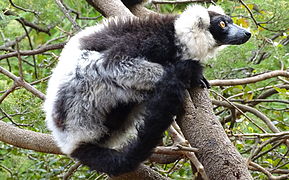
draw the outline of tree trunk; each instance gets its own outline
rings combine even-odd
[[[236,149],[227,136],[221,124],[213,113],[211,101],[207,90],[199,88],[195,88],[190,91],[191,98],[186,98],[185,107],[185,114],[183,117],[179,118],[178,123],[185,137],[189,142],[191,146],[200,149],[196,154],[199,160],[203,165],[205,169],[206,173],[210,180],[248,180],[253,179],[248,170],[243,158],[240,154]]]

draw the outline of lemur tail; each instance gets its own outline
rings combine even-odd
[[[74,150],[70,156],[78,160],[83,164],[89,166],[93,170],[106,173],[110,175],[115,176],[135,170],[141,162],[145,161],[152,153],[152,149],[159,143],[162,138],[162,134],[169,126],[173,120],[173,116],[178,112],[179,108],[182,103],[182,95],[180,89],[176,91],[176,87],[173,88],[163,87],[161,91],[155,94],[159,94],[149,100],[146,111],[146,115],[144,118],[144,124],[138,128],[138,134],[136,138],[127,143],[127,145],[122,149],[118,151],[113,149],[105,148],[92,143],[81,144],[78,148]]]
[[[138,128],[138,134],[136,138],[128,143],[123,149],[118,151],[113,149],[104,148],[92,143],[81,144],[71,155],[74,158],[78,159],[81,163],[90,167],[91,169],[106,173],[115,176],[132,171],[137,168],[139,164],[147,159],[151,154],[153,149],[160,142],[163,133],[169,126],[172,123],[174,115],[181,113],[185,89],[184,83],[180,82],[180,81],[175,74],[177,72],[168,70],[166,74],[161,81],[157,84],[154,95],[146,102],[146,114],[144,118],[144,124]],[[188,72],[179,72],[183,74]],[[197,64],[193,66],[200,66]],[[186,66],[185,62],[183,66]],[[179,77],[183,77],[181,74]]]

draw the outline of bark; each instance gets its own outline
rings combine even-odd
[[[56,154],[62,154],[60,150],[56,145],[54,141],[52,136],[48,134],[38,133],[33,131],[21,129],[12,125],[8,125],[10,124],[0,121],[0,140],[4,142],[15,146],[18,147],[26,149],[31,149],[40,152]]]
[[[0,139],[1,141],[14,146],[21,148],[28,149],[40,152],[55,154],[63,154],[57,146],[52,136],[48,134],[38,133],[33,131],[21,129],[19,128],[4,122],[0,121]],[[162,180],[166,180],[169,178],[165,178],[155,171],[144,165],[141,165],[136,171],[119,176],[120,177],[114,177],[110,179],[116,179],[121,180],[119,179],[128,180],[134,179],[143,180],[156,180],[154,179]]]
[[[240,154],[236,149],[227,136],[221,124],[213,113],[211,101],[207,90],[199,88],[194,89],[190,90],[190,94],[191,98],[188,97],[184,105],[185,107],[185,113],[183,117],[179,118],[178,123],[186,139],[188,140],[192,147],[195,147],[199,149],[198,153],[196,153],[199,160],[203,165],[205,169],[206,173],[210,180],[248,180],[253,179],[248,170],[243,158]]]
[[[121,0],[85,0],[99,12],[106,17],[123,16],[133,16],[133,15],[128,8],[126,8],[124,4],[121,1]]]
[[[125,174],[122,175],[117,177],[109,178],[111,180],[168,180],[171,178],[167,178],[154,171],[150,168],[144,165],[141,165],[136,171]]]

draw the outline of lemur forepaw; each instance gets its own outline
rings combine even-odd
[[[205,77],[203,76],[200,80],[200,86],[201,88],[205,88],[210,89],[211,87],[211,86]]]

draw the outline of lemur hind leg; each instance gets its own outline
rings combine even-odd
[[[199,62],[191,60],[187,60],[178,62],[174,67],[167,68],[163,77],[156,85],[153,95],[147,100],[146,105],[146,113],[144,119],[144,124],[138,128],[138,135],[136,139],[128,146],[124,149],[129,159],[135,159],[140,162],[145,160],[149,157],[152,152],[152,149],[157,146],[161,139],[164,131],[168,128],[173,121],[174,116],[183,112],[183,108],[184,96],[186,88],[190,88],[192,86],[198,86],[201,84],[202,74],[202,68]]]

